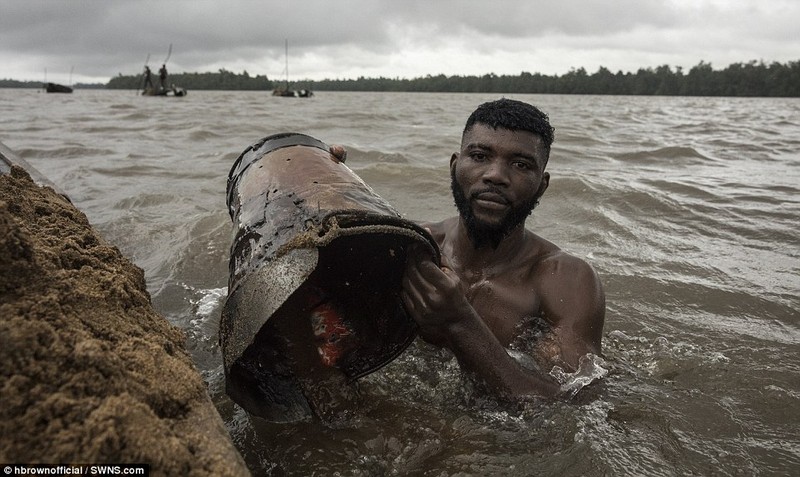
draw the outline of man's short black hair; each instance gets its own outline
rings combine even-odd
[[[548,156],[554,139],[554,129],[550,124],[548,115],[536,107],[527,103],[510,99],[503,98],[498,100],[487,102],[480,105],[468,118],[463,133],[465,134],[477,123],[484,124],[495,129],[500,128],[514,131],[519,130],[531,132],[541,137],[543,143]]]

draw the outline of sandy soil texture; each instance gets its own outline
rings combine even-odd
[[[243,461],[233,445],[184,346],[184,335],[153,310],[142,271],[96,234],[84,214],[52,189],[35,184],[25,170],[14,165],[9,173],[0,175],[0,462],[43,463],[150,463],[152,475],[249,475]]]

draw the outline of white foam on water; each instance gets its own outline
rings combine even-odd
[[[580,358],[578,369],[573,373],[568,373],[558,366],[554,366],[550,373],[561,385],[561,392],[571,397],[576,395],[580,390],[594,381],[602,378],[608,374],[607,365],[605,359],[590,353]]]
[[[191,303],[196,307],[196,315],[201,318],[208,318],[220,305],[222,301],[228,294],[228,287],[224,287],[222,288],[213,288],[209,290],[197,290],[200,295],[200,299]]]
[[[671,340],[663,336],[658,336],[651,339],[641,336],[632,336],[620,330],[614,330],[608,333],[605,348],[616,357],[623,360],[652,375],[664,374],[668,370],[678,370],[684,367],[695,367],[699,365],[724,365],[729,363],[731,359],[719,351],[706,349],[706,347],[683,341]]]
[[[201,295],[197,300],[190,299],[196,318],[191,321],[194,326],[197,320],[204,321],[210,317],[218,308],[227,296],[227,287],[220,288],[193,290],[196,294]]]
[[[227,287],[203,289],[196,289],[188,285],[181,285],[189,292],[187,299],[191,307],[188,323],[183,329],[190,335],[191,339],[198,347],[196,351],[202,350],[215,356],[218,338],[218,319],[220,315],[220,310],[227,296]],[[205,359],[196,356],[195,359],[200,359],[205,363]]]

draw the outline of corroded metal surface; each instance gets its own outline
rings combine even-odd
[[[319,376],[341,375],[345,384],[376,370],[398,356],[416,336],[416,325],[403,308],[399,294],[407,247],[420,243],[438,260],[438,248],[426,230],[403,218],[318,140],[301,134],[283,134],[268,137],[246,150],[233,165],[228,179],[227,204],[235,227],[230,260],[229,293],[223,311],[220,330],[228,394],[248,411],[274,421],[290,421],[308,418],[325,404],[310,400],[308,389]]]

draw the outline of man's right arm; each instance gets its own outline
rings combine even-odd
[[[517,398],[534,395],[548,397],[555,396],[560,390],[559,384],[551,377],[538,374],[524,368],[508,354],[503,346],[483,321],[465,297],[460,280],[456,273],[444,265],[441,269],[427,257],[412,255],[408,261],[403,283],[402,296],[406,309],[420,326],[420,334],[446,347],[452,351],[465,371],[472,374],[502,397]]]

